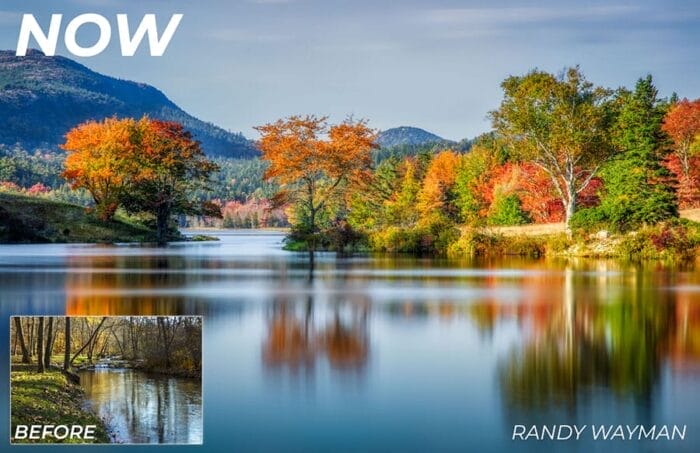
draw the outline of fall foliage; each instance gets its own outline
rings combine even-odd
[[[62,147],[67,153],[63,175],[71,184],[73,188],[86,188],[92,195],[98,215],[103,220],[111,219],[120,205],[132,213],[147,213],[155,219],[157,242],[162,243],[166,241],[168,223],[173,213],[198,213],[204,210],[215,215],[219,210],[210,205],[201,205],[190,199],[192,191],[206,184],[209,175],[218,168],[205,157],[199,145],[179,123],[155,120],[145,117],[139,120],[109,118],[99,122],[91,121],[80,125],[68,132],[65,143]]]
[[[203,213],[220,216],[218,207],[211,204],[202,204],[190,199],[190,193],[199,186],[207,182],[209,175],[217,169],[216,165],[206,158],[198,142],[194,141],[190,133],[178,123],[155,120],[144,118],[137,123],[136,140],[138,153],[134,154],[130,162],[133,166],[129,190],[125,194],[122,201],[126,209],[131,212],[147,212],[155,216],[156,224],[157,240],[160,244],[166,241],[167,224],[173,213],[194,214]]]
[[[524,76],[509,77],[502,84],[504,98],[498,110],[491,113],[494,127],[508,143],[510,148],[524,159],[543,169],[548,175],[565,209],[565,217],[567,224],[576,211],[579,194],[586,189],[607,159],[614,153],[609,134],[610,112],[608,106],[610,91],[587,82],[579,68],[569,68],[561,77],[535,70]]]
[[[664,120],[662,128],[673,140],[673,153],[670,157],[667,164],[669,168],[677,177],[679,182],[678,197],[681,208],[700,207],[700,98],[693,101],[683,99],[671,107]]]
[[[293,116],[283,120],[257,127],[261,135],[258,145],[262,153],[262,158],[270,163],[264,178],[278,182],[282,188],[276,198],[277,203],[292,203],[297,209],[302,234],[308,235],[310,250],[314,251],[318,227],[318,217],[331,201],[340,195],[349,181],[358,182],[368,173],[371,167],[370,151],[374,148],[375,133],[367,125],[365,121],[356,121],[349,119],[339,124],[329,126],[326,117],[306,116]]]
[[[456,213],[448,202],[456,177],[456,171],[460,158],[456,153],[450,150],[446,150],[439,153],[432,159],[426,171],[422,186],[417,197],[417,209],[423,218],[442,215],[454,217]]]
[[[212,197],[208,192],[210,178],[220,167],[206,158],[195,139],[179,124],[149,119],[111,119],[79,125],[68,133],[63,148],[67,153],[63,175],[74,189],[88,190],[100,219],[110,220],[118,209],[144,217],[158,232],[158,242],[164,242],[172,231],[174,214],[198,215],[203,225],[243,228],[291,225],[291,249],[381,250],[426,253],[443,252],[468,230],[533,223],[566,222],[570,234],[608,230],[618,234],[678,219],[680,209],[700,207],[700,101],[661,98],[650,75],[638,79],[634,89],[619,88],[614,91],[589,82],[577,66],[555,75],[538,69],[502,81],[503,98],[497,110],[491,113],[493,129],[471,141],[436,144],[421,149],[376,150],[376,132],[363,120],[349,119],[333,125],[323,116],[293,116],[257,127],[261,160],[241,162],[216,161],[226,168],[213,178],[226,190]],[[41,198],[53,190],[27,178],[20,188],[14,180],[0,181],[0,190],[19,191]],[[16,172],[18,164],[9,161],[0,167],[0,175]],[[224,210],[224,217],[217,225],[212,223]]]
[[[88,122],[75,127],[66,134],[66,142],[61,146],[67,153],[63,175],[71,184],[72,188],[86,188],[93,197],[98,215],[104,221],[112,218],[119,204],[119,199],[131,173],[129,168],[130,156],[134,156],[135,148],[133,137],[136,122],[132,119],[124,119],[108,118],[101,122]]]

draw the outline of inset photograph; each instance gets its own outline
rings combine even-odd
[[[202,318],[198,316],[130,316],[75,317],[57,316],[14,316],[10,323],[11,443],[172,444],[198,445],[203,443],[202,386]]]

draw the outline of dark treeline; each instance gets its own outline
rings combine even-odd
[[[36,371],[41,373],[52,367],[60,367],[66,372],[75,367],[89,366],[104,358],[118,359],[134,367],[157,372],[201,377],[201,317],[130,317],[14,317],[11,326],[11,353],[14,359],[25,364],[36,364]]]

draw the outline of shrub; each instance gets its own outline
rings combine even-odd
[[[423,237],[423,232],[415,228],[403,228],[395,226],[390,226],[380,231],[371,233],[369,237],[369,242],[371,249],[379,251],[394,252],[422,252],[424,244]]]
[[[694,229],[690,229],[681,222],[668,222],[652,227],[646,227],[634,232],[624,235],[617,247],[616,253],[623,257],[631,259],[646,259],[679,260],[691,259],[695,257],[700,246],[700,238]]]
[[[606,229],[609,227],[605,213],[598,207],[592,207],[590,208],[586,208],[576,211],[571,218],[569,224],[572,230],[587,233],[594,232],[599,230]]]
[[[557,234],[546,237],[545,243],[545,247],[546,253],[552,253],[559,254],[563,253],[569,249],[573,245],[573,241],[569,238],[567,234],[561,233],[563,234]]]
[[[511,255],[535,257],[544,256],[547,250],[547,243],[546,238],[542,237],[522,236],[504,236],[484,234],[470,229],[463,232],[459,239],[451,244],[448,250],[448,254],[455,257],[460,256],[498,256]]]
[[[520,225],[529,223],[529,219],[526,213],[522,210],[520,200],[516,194],[504,194],[498,191],[489,210],[487,222],[490,225],[498,225],[507,226]]]
[[[339,252],[348,252],[364,248],[364,244],[365,240],[364,236],[352,228],[350,224],[344,220],[338,220],[330,227],[321,232],[321,237],[323,237],[323,248]]]

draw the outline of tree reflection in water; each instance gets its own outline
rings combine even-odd
[[[358,304],[351,302],[344,304],[339,302],[333,305],[331,319],[326,321],[321,326],[316,326],[313,301],[311,297],[304,307],[303,313],[298,313],[292,300],[277,300],[273,303],[268,324],[268,333],[263,345],[263,360],[268,367],[284,366],[292,370],[298,370],[302,368],[312,369],[320,358],[325,358],[334,369],[361,369],[366,363],[369,352],[369,344],[367,324],[368,318],[368,304]]]
[[[124,443],[201,443],[203,430],[202,415],[201,383],[194,380],[161,375],[151,375],[135,370],[100,369],[93,371],[81,371],[81,386],[85,389],[87,400],[94,411],[105,420],[117,442]]]
[[[575,264],[566,268],[562,284],[562,303],[543,311],[520,307],[517,314],[519,324],[531,323],[532,329],[522,345],[514,348],[501,362],[499,369],[500,387],[508,412],[545,413],[549,410],[575,411],[579,405],[602,393],[619,399],[632,400],[642,422],[653,415],[653,393],[658,390],[661,372],[665,361],[683,362],[690,358],[697,363],[699,349],[692,346],[700,331],[698,323],[688,327],[692,321],[697,321],[700,311],[678,292],[653,290],[674,285],[673,274],[661,272],[651,273],[639,268],[636,272],[614,273],[601,277],[594,286],[579,280],[587,272],[574,268]],[[485,312],[494,316],[508,316],[505,312],[490,307],[479,314],[483,326]],[[624,285],[624,293],[616,290]]]
[[[325,358],[333,369],[360,370],[366,363],[369,351],[368,326],[369,300],[337,300],[331,303],[330,318],[317,327],[313,290],[313,268],[310,268],[307,280],[308,295],[301,310],[296,309],[298,305],[291,298],[281,297],[272,302],[268,324],[267,337],[264,341],[262,354],[264,363],[270,368],[286,367],[293,371],[312,370],[319,359]]]

